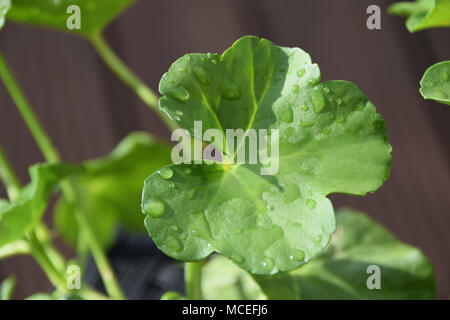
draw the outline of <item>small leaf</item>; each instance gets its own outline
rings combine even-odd
[[[183,295],[177,292],[173,291],[168,291],[161,296],[161,300],[188,300]]]
[[[76,1],[70,0],[14,0],[13,6],[7,16],[8,19],[16,22],[33,24],[45,27],[54,28],[84,36],[92,36],[97,33],[101,33],[104,28],[123,11],[129,7],[136,0],[80,0]],[[67,20],[75,13],[71,11],[67,12],[69,7],[76,4],[80,9],[80,29],[74,29],[70,30],[67,26]]]
[[[167,179],[156,172],[147,179],[144,186],[142,208],[147,217],[145,221],[148,232],[159,248],[168,255],[178,260],[193,261],[202,259],[215,251],[231,259],[241,267],[255,274],[273,274],[294,269],[310,260],[326,247],[335,228],[333,207],[325,195],[336,192],[360,195],[377,190],[389,175],[391,158],[385,123],[364,94],[352,83],[344,81],[331,81],[320,83],[320,72],[318,66],[312,63],[309,55],[300,49],[279,47],[267,40],[254,37],[243,37],[222,55],[204,54],[190,54],[177,60],[161,79],[160,90],[163,96],[160,100],[160,107],[183,128],[194,134],[194,121],[202,121],[203,130],[218,129],[225,136],[225,129],[279,129],[279,171],[273,175],[260,175],[261,164],[221,165],[197,165],[177,164],[160,169],[172,171],[171,178]],[[200,81],[196,71],[201,67],[209,76],[208,81]],[[152,209],[155,202],[161,203],[157,213]]]
[[[16,278],[14,277],[10,277],[1,282],[0,285],[0,300],[11,300],[16,284]]]
[[[16,200],[12,203],[4,201],[0,202],[0,248],[5,245],[20,239],[25,235],[25,233],[32,229],[40,219],[47,206],[48,199],[54,186],[62,179],[72,174],[80,173],[82,170],[79,166],[66,164],[39,164],[30,167],[31,182],[19,194]]]
[[[420,83],[421,87],[420,92],[425,99],[431,99],[444,104],[450,105],[450,61],[445,61],[436,64],[430,67],[426,70]]]
[[[1,30],[5,22],[5,17],[8,11],[11,7],[11,0],[0,0],[0,30]]]
[[[254,277],[269,299],[433,299],[436,292],[436,284],[432,265],[423,253],[418,249],[403,243],[388,231],[362,213],[349,209],[342,209],[337,214],[337,229],[329,248],[319,257],[300,268],[289,273],[277,275],[272,277],[262,276]],[[378,266],[380,270],[380,283],[381,289],[368,289],[367,282],[372,273],[367,271],[370,265]]]
[[[219,255],[216,255],[209,260],[203,268],[202,279],[202,290],[205,300],[264,300],[265,297],[258,285],[249,274],[241,269],[224,257]]]
[[[388,13],[394,15],[407,16],[406,26],[409,32],[414,32],[429,28],[438,27],[450,27],[450,0],[417,0],[414,2],[401,2],[392,4],[388,9]]]
[[[109,247],[113,242],[117,228],[121,226],[132,232],[145,232],[142,216],[139,205],[144,181],[147,176],[162,166],[170,163],[170,146],[143,132],[134,132],[124,138],[112,152],[104,158],[86,161],[84,164],[85,172],[77,178],[76,182],[79,199],[78,208],[86,213],[97,236],[104,247]],[[56,205],[54,215],[55,225],[69,244],[76,245],[79,233],[72,209],[62,196]]]

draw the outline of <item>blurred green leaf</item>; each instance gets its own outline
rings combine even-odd
[[[173,291],[168,291],[161,296],[161,300],[186,300],[186,297],[185,297],[181,294],[177,292]]]
[[[84,163],[85,172],[76,179],[77,190],[79,201],[78,208],[87,214],[93,229],[103,246],[109,247],[113,242],[117,228],[121,226],[132,232],[145,232],[142,214],[140,208],[140,203],[143,183],[147,176],[162,166],[171,162],[170,158],[171,146],[154,138],[149,134],[141,132],[136,132],[129,135],[107,156],[101,159],[89,160]],[[73,213],[73,209],[61,196],[55,208],[55,225],[69,244],[75,245],[80,234]]]
[[[14,0],[12,8],[6,18],[16,22],[33,24],[45,27],[55,28],[64,31],[70,32],[84,36],[91,36],[102,31],[105,27],[123,11],[136,1],[134,0],[36,0]],[[67,9],[74,5],[80,7],[81,29],[75,29],[69,30],[67,26],[67,20],[74,12]]]
[[[258,285],[253,279],[250,274],[246,272],[237,266],[228,259],[220,255],[214,255],[205,265],[202,270],[202,291],[205,299],[210,300],[263,300],[265,297]]]
[[[11,300],[16,284],[16,278],[14,277],[10,277],[6,279],[1,283],[0,284],[0,300]]]
[[[38,223],[43,213],[46,208],[48,199],[54,186],[62,179],[72,174],[79,174],[82,170],[80,166],[65,164],[40,164],[29,167],[31,182],[25,187],[21,191],[13,203],[2,201],[0,203],[0,247],[20,239]]]
[[[414,32],[429,28],[438,27],[450,27],[450,0],[417,0],[414,2],[401,2],[392,4],[388,9],[388,14],[404,16],[408,17],[406,24],[407,29],[411,32]]]
[[[11,1],[9,0],[0,0],[0,30],[1,30],[5,22],[5,17],[7,13],[11,6]]]
[[[319,257],[298,269],[291,272],[270,277],[264,276],[258,276],[254,277],[269,299],[433,299],[436,292],[436,286],[433,268],[426,256],[418,249],[401,242],[391,233],[362,213],[349,209],[342,209],[336,214],[337,224],[337,229],[329,248]],[[381,289],[368,289],[367,280],[371,275],[367,270],[370,265],[379,266],[381,278]]]
[[[420,92],[425,99],[431,99],[444,104],[450,105],[450,61],[445,61],[433,65],[426,70],[420,83],[421,87]]]

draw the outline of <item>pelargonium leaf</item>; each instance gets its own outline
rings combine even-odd
[[[170,146],[147,133],[141,132],[133,132],[123,139],[111,153],[105,157],[84,162],[85,172],[77,177],[76,184],[79,198],[78,208],[86,213],[97,236],[104,247],[109,247],[114,241],[117,228],[120,226],[131,232],[145,232],[142,215],[140,211],[140,202],[143,182],[148,175],[164,165],[170,163]],[[72,207],[61,197],[55,207],[54,216],[56,227],[69,244],[76,245],[79,232]]]
[[[279,47],[267,40],[254,37],[243,37],[222,55],[204,54],[190,54],[176,61],[160,81],[160,107],[183,128],[194,134],[194,121],[201,120],[204,129],[218,129],[223,132],[227,129],[279,129],[279,172],[273,175],[260,176],[261,164],[224,165],[220,164],[175,164],[164,168],[147,179],[144,186],[142,207],[148,232],[160,249],[173,258],[190,261],[202,259],[215,251],[232,259],[241,267],[255,274],[272,274],[297,268],[318,254],[328,243],[335,226],[333,207],[325,195],[336,192],[360,195],[377,190],[389,174],[391,158],[385,123],[364,94],[352,83],[344,81],[331,81],[320,83],[320,68],[311,62],[309,55],[300,49]]]
[[[0,0],[0,30],[1,30],[5,22],[5,17],[8,11],[11,7],[11,0]]]
[[[436,293],[436,286],[433,268],[429,260],[419,249],[401,242],[395,236],[361,212],[348,209],[341,209],[336,213],[337,225],[337,230],[330,245],[322,255],[297,270],[271,277],[259,276],[254,277],[269,299],[433,299]],[[373,271],[368,272],[368,266],[378,266],[380,271],[380,289],[368,289],[367,282]]]
[[[431,99],[444,104],[450,105],[450,61],[445,61],[433,65],[426,70],[420,83],[421,87],[420,92],[425,99]]]
[[[16,22],[34,24],[46,27],[54,28],[84,36],[91,36],[102,31],[107,25],[123,11],[137,0],[80,0],[76,1],[70,0],[14,0],[12,8],[6,18]],[[80,9],[81,24],[79,29],[73,29],[69,30],[67,26],[67,20],[71,14],[66,12],[70,5],[77,5]]]
[[[203,295],[206,300],[265,300],[266,298],[259,286],[252,277],[251,275],[241,269],[225,257],[218,255],[214,255],[205,265],[202,270],[202,289]]]
[[[410,32],[414,32],[429,28],[438,27],[450,27],[450,0],[417,0],[414,2],[401,2],[392,4],[388,9],[388,12],[393,15],[407,16],[408,18],[405,25]]]
[[[76,165],[62,164],[39,164],[30,167],[31,182],[26,187],[22,189],[17,198],[12,203],[0,202],[0,247],[17,240],[24,236],[26,232],[32,229],[38,222],[47,206],[48,199],[54,186],[62,179],[72,174],[77,174],[82,171],[81,167]]]

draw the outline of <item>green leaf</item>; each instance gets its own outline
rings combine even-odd
[[[168,291],[161,296],[161,300],[188,300],[183,295],[177,292],[173,291]]]
[[[255,276],[256,280],[269,299],[433,299],[436,292],[436,285],[432,265],[423,253],[418,249],[403,243],[388,231],[362,213],[349,209],[342,209],[336,214],[337,224],[337,229],[329,248],[319,257],[313,260],[299,269],[286,274],[282,274],[271,277],[263,276]],[[367,282],[373,271],[368,273],[367,268],[372,265],[380,266],[381,289],[368,289]]]
[[[401,2],[392,4],[388,9],[388,14],[404,16],[408,17],[406,24],[407,29],[411,32],[414,32],[429,28],[438,27],[450,27],[450,0],[417,0],[414,2]]]
[[[22,189],[15,201],[11,203],[4,201],[0,202],[0,248],[5,245],[20,239],[38,223],[47,205],[48,199],[54,186],[62,179],[72,174],[80,173],[81,169],[79,166],[66,164],[39,164],[30,167],[31,182],[26,187]]]
[[[39,301],[48,300],[57,300],[57,299],[54,295],[46,293],[36,293],[26,298],[25,300],[41,300]]]
[[[70,0],[14,0],[12,8],[6,17],[13,21],[21,23],[34,24],[45,27],[53,28],[89,37],[101,32],[105,27],[123,11],[129,7],[136,0],[80,0],[76,1]],[[80,29],[74,29],[70,30],[67,25],[67,20],[75,13],[67,9],[73,5],[80,7]]]
[[[162,166],[170,163],[170,146],[143,132],[135,132],[124,138],[114,150],[104,158],[87,161],[84,164],[85,172],[77,178],[76,182],[79,199],[78,208],[86,213],[96,234],[103,246],[108,247],[114,242],[116,229],[121,226],[132,232],[145,232],[142,215],[139,207],[144,180],[147,176]],[[72,207],[61,196],[55,208],[55,225],[69,244],[76,245],[79,233]]]
[[[8,11],[11,7],[11,1],[9,0],[0,0],[0,30],[1,30],[5,22],[5,17]]]
[[[205,299],[210,300],[263,300],[265,297],[255,280],[249,274],[230,262],[230,260],[220,255],[216,255],[209,260],[203,268],[202,279],[202,291]]]
[[[243,37],[222,55],[204,54],[190,54],[176,61],[160,81],[160,107],[183,128],[194,134],[194,120],[202,120],[203,130],[214,128],[223,132],[227,129],[279,129],[279,171],[274,175],[260,175],[261,164],[221,165],[199,165],[177,164],[166,167],[148,177],[144,186],[142,208],[147,217],[145,221],[148,232],[160,249],[172,258],[188,261],[201,260],[216,251],[232,259],[241,267],[255,274],[272,274],[297,268],[317,255],[328,243],[335,226],[333,207],[325,195],[336,192],[360,195],[377,190],[389,175],[391,158],[385,123],[364,94],[352,83],[344,81],[331,81],[320,83],[320,72],[318,66],[312,63],[308,54],[300,49],[279,47],[267,40],[254,37]]]
[[[16,284],[16,278],[14,277],[10,277],[1,282],[0,285],[0,300],[11,300]]]
[[[444,104],[450,105],[450,61],[445,61],[433,65],[426,70],[420,82],[421,87],[420,92],[425,99],[431,99]]]

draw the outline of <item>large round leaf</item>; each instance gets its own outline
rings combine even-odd
[[[189,54],[175,62],[161,80],[160,89],[163,96],[160,100],[160,107],[183,128],[194,134],[194,121],[201,120],[204,129],[219,129],[225,137],[226,129],[256,129],[279,129],[279,171],[273,175],[261,175],[261,164],[224,165],[220,164],[176,164],[162,169],[148,178],[144,187],[142,208],[146,216],[146,226],[155,243],[169,256],[182,260],[199,260],[216,251],[230,258],[241,267],[255,274],[271,274],[294,269],[308,261],[325,248],[335,227],[333,208],[326,195],[337,192],[361,195],[377,190],[389,175],[391,148],[387,140],[385,123],[363,93],[352,83],[344,81],[332,81],[321,83],[319,67],[312,63],[308,54],[297,48],[279,47],[267,40],[254,37],[243,37],[222,55],[204,54]],[[272,146],[269,139],[269,151]]]

